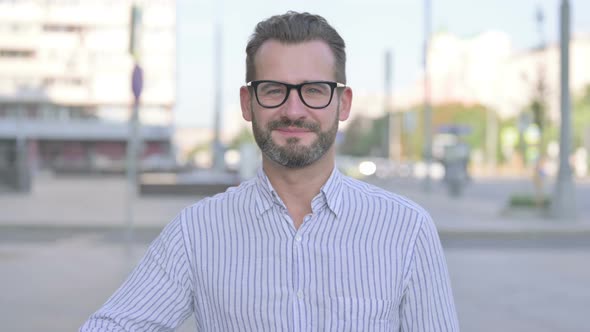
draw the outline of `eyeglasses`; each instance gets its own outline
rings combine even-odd
[[[328,81],[314,81],[297,84],[290,84],[276,81],[266,80],[250,81],[246,85],[253,88],[258,102],[262,107],[269,108],[275,108],[284,104],[288,98],[291,90],[296,89],[303,104],[312,109],[321,109],[327,107],[331,102],[335,88],[347,87],[345,84]]]

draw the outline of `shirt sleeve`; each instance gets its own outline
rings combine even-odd
[[[193,297],[190,267],[181,225],[180,217],[176,217],[162,232],[149,247],[147,252],[125,282],[99,310],[90,317],[80,329],[81,332],[114,331],[172,331],[184,321],[192,313]]]
[[[405,293],[400,306],[401,331],[459,331],[459,325],[446,263],[439,237],[434,224],[430,216],[426,214],[416,239],[409,275],[409,280],[405,289]]]

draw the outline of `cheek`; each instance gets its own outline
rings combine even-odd
[[[338,118],[338,114],[336,110],[331,110],[330,113],[326,114],[322,114],[322,115],[318,120],[320,121],[321,125],[323,131],[330,129],[334,126],[335,123],[338,123],[339,119]]]
[[[264,123],[268,122],[268,115],[261,112],[256,112],[252,115],[256,117],[254,118],[260,123]]]
[[[256,111],[255,110],[252,114],[252,121],[255,126],[262,130],[267,130],[268,123],[273,119],[269,119],[268,113],[266,114]]]

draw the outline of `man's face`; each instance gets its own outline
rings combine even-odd
[[[265,108],[259,105],[253,91],[249,92],[244,86],[241,91],[242,112],[245,119],[252,122],[253,132],[257,143],[266,157],[276,163],[289,168],[302,168],[315,162],[331,151],[338,129],[338,122],[348,118],[352,93],[348,87],[340,97],[335,91],[331,102],[327,107],[320,109],[309,108],[301,100],[296,90],[291,90],[285,104],[275,108]],[[264,43],[255,56],[256,80],[270,80],[293,84],[298,84],[309,81],[334,81],[334,58],[330,49],[326,43],[319,41],[313,41],[294,44],[284,44],[271,40]]]
[[[255,139],[261,150],[268,158],[281,165],[290,168],[300,168],[311,164],[321,158],[331,147],[335,139],[338,129],[338,120],[335,118],[331,127],[322,132],[318,123],[301,119],[293,121],[293,120],[286,118],[270,121],[264,126],[259,123],[253,113],[252,126]],[[281,145],[273,139],[272,135],[273,131],[278,131],[284,139],[285,143]],[[315,140],[308,144],[302,144],[302,138],[311,134],[315,134]]]

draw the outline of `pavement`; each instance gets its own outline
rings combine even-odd
[[[47,173],[41,173],[36,177],[32,191],[25,194],[0,192],[0,228],[8,229],[21,228],[34,229],[118,229],[132,225],[134,229],[162,229],[181,209],[198,201],[201,196],[176,195],[142,196],[131,199],[124,177],[109,176],[95,177],[65,176],[57,177]],[[510,210],[506,208],[510,191],[527,189],[527,180],[477,179],[468,185],[461,197],[451,197],[447,193],[443,183],[433,182],[427,192],[421,182],[411,179],[386,179],[368,178],[364,180],[414,200],[430,212],[441,234],[491,235],[496,234],[541,234],[550,233],[569,234],[590,233],[590,182],[577,183],[576,203],[576,218],[572,220],[557,220],[546,217],[537,212],[524,210]]]
[[[423,182],[412,179],[406,179],[396,178],[383,181],[379,179],[371,178],[366,181],[407,197],[421,205],[430,213],[441,235],[485,235],[492,236],[496,235],[557,234],[590,234],[590,183],[583,181],[576,182],[575,209],[574,218],[567,219],[551,218],[547,212],[528,209],[516,209],[507,207],[511,195],[524,193],[531,194],[535,192],[531,181],[525,178],[488,178],[476,178],[466,185],[463,193],[457,197],[450,196],[444,183],[439,181],[432,181],[429,190],[425,190]],[[552,186],[546,183],[545,194],[551,195]]]

